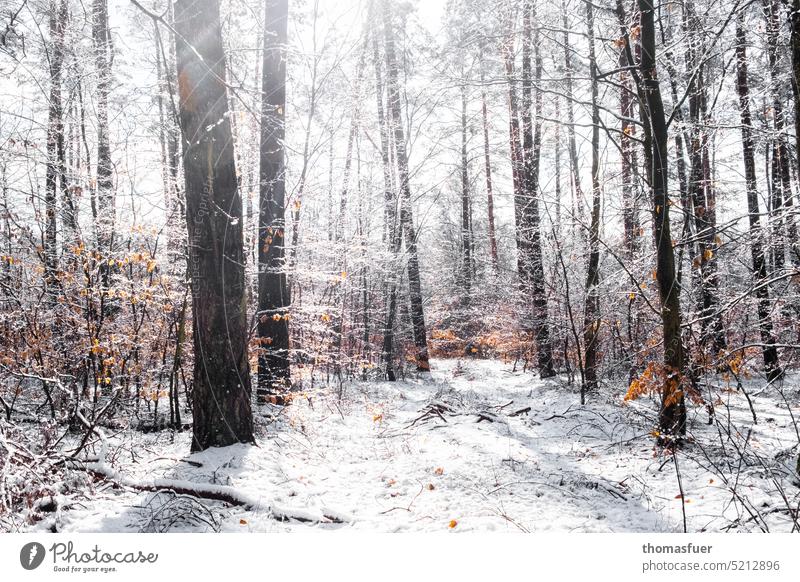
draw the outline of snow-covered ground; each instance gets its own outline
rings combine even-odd
[[[654,447],[655,402],[644,400],[623,406],[624,385],[616,394],[591,395],[586,406],[580,406],[576,388],[556,379],[543,381],[504,362],[481,360],[435,360],[433,376],[392,383],[358,383],[346,385],[343,394],[324,388],[302,394],[286,409],[259,409],[258,446],[241,445],[188,455],[190,434],[124,432],[109,435],[108,463],[132,483],[166,479],[225,487],[254,502],[241,506],[171,494],[143,492],[95,477],[85,498],[59,499],[60,509],[23,528],[76,532],[141,531],[212,531],[265,532],[290,530],[451,531],[683,532],[684,510],[688,531],[792,531],[798,505],[798,486],[792,482],[798,437],[784,401],[775,390],[755,381],[749,387],[759,421],[755,425],[743,394],[734,390],[719,392],[714,424],[703,407],[691,408],[691,441],[678,452],[679,484],[674,458]],[[271,506],[301,515],[339,517],[344,523],[277,521]]]

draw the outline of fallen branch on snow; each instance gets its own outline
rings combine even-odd
[[[140,491],[156,492],[163,491],[170,491],[180,495],[186,495],[198,498],[224,502],[231,505],[240,506],[253,511],[261,511],[280,521],[295,521],[312,524],[325,523],[349,523],[353,521],[350,517],[333,510],[323,508],[318,514],[295,508],[287,508],[264,502],[232,487],[220,485],[198,483],[184,480],[166,479],[156,479],[139,481],[112,468],[105,461],[108,445],[105,435],[99,427],[82,420],[89,430],[97,435],[101,442],[101,451],[97,460],[88,462],[71,459],[70,463],[77,468],[83,469],[102,477],[118,485]]]
[[[191,481],[170,479],[155,479],[143,481],[138,481],[111,468],[101,461],[85,463],[83,468],[118,485],[141,491],[155,492],[164,491],[170,491],[176,494],[192,496],[197,498],[224,502],[230,505],[240,506],[250,510],[264,512],[280,521],[296,521],[304,523],[349,523],[351,519],[334,511],[324,509],[318,514],[300,509],[283,507],[273,504],[265,503],[260,500],[232,487],[220,485],[196,483]]]

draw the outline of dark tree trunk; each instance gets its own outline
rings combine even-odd
[[[257,394],[260,400],[271,398],[281,404],[284,400],[284,392],[290,387],[289,330],[289,307],[291,302],[285,265],[285,156],[284,149],[286,93],[286,60],[288,0],[268,0],[265,4],[261,118],[258,259],[259,266],[258,305],[258,328],[259,346]]]
[[[590,229],[588,238],[589,256],[586,280],[586,295],[584,311],[584,326],[583,333],[585,360],[584,369],[585,373],[581,393],[581,402],[585,404],[585,391],[597,389],[598,380],[598,334],[601,321],[599,315],[600,306],[599,285],[599,238],[601,198],[599,159],[600,151],[600,125],[599,96],[595,50],[594,13],[592,2],[586,2],[588,34],[592,105],[592,187],[593,197]]]
[[[175,4],[176,54],[180,102],[180,122],[185,150],[183,160],[185,184],[192,298],[194,349],[193,434],[192,451],[253,440],[250,374],[248,358],[242,226],[242,205],[238,192],[226,90],[226,71],[221,39],[218,0],[178,0]]]
[[[686,409],[683,391],[684,351],[681,335],[680,289],[677,281],[670,226],[668,186],[668,132],[656,65],[656,37],[653,0],[638,0],[641,17],[641,41],[640,86],[642,117],[645,130],[645,148],[648,180],[653,199],[653,216],[657,257],[656,276],[659,291],[664,342],[664,360],[666,376],[663,387],[659,423],[663,442],[669,442],[669,438],[685,434],[686,424]],[[620,0],[617,9],[622,10]]]
[[[385,42],[385,53],[387,68],[387,103],[390,114],[398,170],[400,197],[400,221],[408,257],[407,267],[412,328],[414,341],[417,350],[416,357],[417,369],[421,371],[430,370],[425,321],[422,298],[416,234],[413,222],[407,153],[403,125],[400,96],[391,4],[388,0],[382,0],[382,6]]]
[[[743,158],[744,160],[751,245],[751,254],[756,286],[757,307],[764,365],[769,382],[777,379],[781,374],[778,355],[773,334],[770,310],[769,288],[767,284],[767,269],[763,246],[763,231],[761,227],[755,163],[755,147],[753,139],[753,128],[750,110],[746,46],[746,34],[744,26],[744,15],[741,11],[738,16],[736,33],[737,41],[736,47],[737,75],[736,83],[742,127]]]
[[[523,24],[523,49],[522,66],[523,88],[522,120],[523,130],[523,194],[519,239],[521,246],[519,250],[519,272],[523,295],[531,295],[533,309],[530,325],[526,322],[525,327],[530,327],[536,336],[538,369],[541,377],[546,378],[554,375],[548,313],[548,304],[545,286],[539,208],[539,164],[541,144],[541,125],[542,95],[539,87],[542,71],[542,62],[539,44],[539,32],[538,23],[532,35],[532,20],[536,20],[534,0],[526,0],[524,7]],[[534,78],[531,74],[531,48],[535,49],[536,113],[536,123],[532,118],[532,87]]]

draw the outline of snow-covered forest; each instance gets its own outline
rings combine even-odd
[[[362,530],[379,531],[799,532],[800,528],[800,213],[800,0],[0,0],[0,532],[102,532]]]

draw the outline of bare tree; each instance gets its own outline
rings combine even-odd
[[[398,172],[400,204],[400,227],[403,233],[407,257],[407,265],[413,337],[416,348],[416,363],[418,371],[430,371],[425,320],[424,314],[416,233],[414,225],[405,137],[401,107],[398,66],[395,51],[395,36],[393,27],[392,8],[388,0],[382,0],[382,7],[385,43],[385,54],[387,69],[387,103],[390,119],[389,124],[393,138]]]
[[[736,45],[737,76],[736,83],[742,127],[742,148],[745,171],[752,265],[755,278],[759,329],[762,344],[762,351],[765,369],[769,381],[773,381],[782,375],[775,343],[770,312],[770,304],[768,279],[766,263],[763,247],[764,240],[763,229],[760,222],[759,200],[755,164],[755,146],[753,138],[753,128],[750,104],[746,43],[747,41],[744,23],[744,12],[740,12],[737,18]]]
[[[111,71],[113,59],[113,46],[108,21],[108,0],[93,0],[92,25],[97,80],[96,93],[97,133],[97,212],[96,235],[100,253],[110,253],[113,245],[116,208],[115,200],[112,159],[109,132],[108,102],[111,80]],[[104,284],[108,285],[107,275],[109,270],[107,266],[103,267],[104,277]]]
[[[539,169],[542,135],[542,96],[540,87],[542,64],[538,23],[532,31],[532,21],[536,20],[536,9],[534,0],[526,0],[523,7],[523,39],[522,80],[523,84],[522,123],[523,143],[522,147],[523,169],[523,203],[520,213],[521,223],[517,226],[521,231],[518,236],[521,246],[518,250],[519,272],[523,295],[532,294],[532,329],[536,337],[538,368],[542,378],[554,376],[552,351],[541,239],[541,219],[539,211]],[[536,122],[532,120],[532,108],[534,104],[531,95],[535,84]],[[535,73],[531,74],[531,49],[535,52]]]
[[[662,442],[669,443],[670,439],[684,434],[686,427],[686,408],[683,388],[684,350],[681,334],[680,288],[677,279],[670,223],[668,180],[668,131],[656,65],[656,34],[654,20],[654,8],[652,0],[639,0],[639,8],[641,15],[641,60],[637,79],[644,130],[644,143],[648,184],[652,195],[654,229],[656,248],[656,277],[661,305],[661,316],[664,341],[664,361],[665,365],[659,423],[662,435]],[[629,63],[633,61],[629,36],[626,31],[625,40]],[[623,13],[622,2],[617,0],[617,11]]]
[[[599,285],[599,264],[600,252],[599,248],[601,197],[600,174],[600,134],[599,83],[597,77],[597,66],[595,48],[595,27],[594,8],[591,1],[587,1],[586,8],[588,33],[592,104],[592,163],[591,167],[592,185],[592,203],[591,222],[589,228],[589,257],[587,269],[583,335],[585,360],[584,367],[584,382],[581,388],[581,401],[585,404],[585,391],[597,389],[598,377],[598,334],[601,322],[599,312],[600,308]]]

